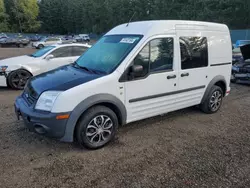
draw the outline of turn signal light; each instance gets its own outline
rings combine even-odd
[[[70,115],[68,114],[64,114],[66,115],[60,115],[56,116],[56,119],[59,120],[64,119],[68,119]]]

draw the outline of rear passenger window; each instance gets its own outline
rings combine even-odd
[[[88,49],[86,47],[78,46],[73,46],[72,56],[80,56]]]
[[[208,47],[207,38],[205,37],[180,37],[180,42],[181,62],[181,69],[185,70],[186,69],[190,69],[203,67],[207,67],[208,65]]]

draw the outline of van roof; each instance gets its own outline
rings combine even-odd
[[[195,21],[175,20],[158,20],[154,21],[146,21],[132,22],[127,25],[127,23],[125,24],[120,25],[116,27],[107,33],[106,35],[124,34],[128,34],[149,35],[153,35],[169,33],[173,32],[178,29],[178,30],[189,29],[212,31],[229,32],[229,30],[227,26],[223,24],[214,23],[206,22]]]

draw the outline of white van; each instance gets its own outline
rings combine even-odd
[[[145,21],[120,25],[111,30],[73,64],[59,68],[31,79],[26,86],[24,92],[16,99],[15,106],[17,117],[22,117],[29,129],[37,133],[56,138],[68,142],[75,140],[81,145],[93,149],[102,147],[113,139],[119,126],[136,121],[192,106],[197,105],[206,113],[216,113],[221,106],[223,98],[230,93],[230,77],[232,65],[232,48],[229,30],[226,25],[212,23],[189,21]]]

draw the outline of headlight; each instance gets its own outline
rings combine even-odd
[[[60,91],[47,91],[43,93],[42,93],[38,100],[36,104],[35,109],[39,110],[48,111],[50,112],[51,111],[55,101],[57,98],[62,92]]]
[[[9,66],[0,66],[0,70],[1,72],[5,72],[8,67]]]

